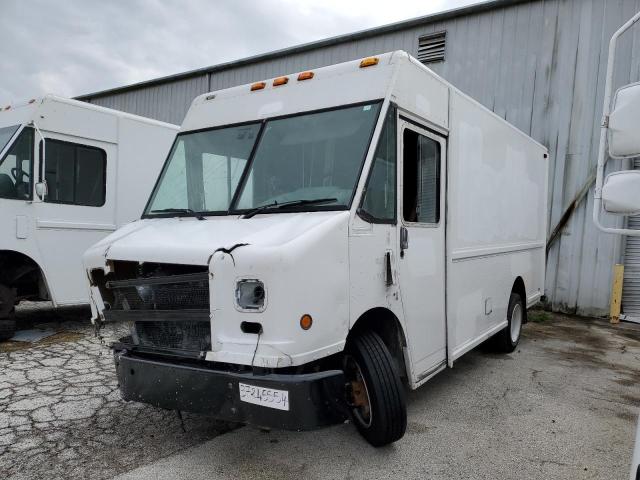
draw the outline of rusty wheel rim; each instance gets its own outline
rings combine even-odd
[[[367,385],[359,365],[353,357],[349,356],[346,360],[345,371],[349,380],[350,393],[349,398],[349,403],[352,409],[354,415],[359,423],[366,427],[370,427],[372,423],[372,418],[371,403]]]

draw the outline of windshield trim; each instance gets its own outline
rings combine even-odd
[[[357,176],[358,180],[355,185],[350,199],[347,205],[304,205],[296,207],[269,210],[265,212],[270,214],[313,211],[341,211],[350,210],[358,190],[358,187],[375,132],[380,120],[384,104],[384,98],[379,98],[359,102],[269,117],[262,119],[246,121],[232,124],[228,124],[191,130],[178,133],[168,153],[161,171],[157,178],[142,215],[142,219],[186,217],[205,216],[221,216],[242,215],[253,209],[239,209],[235,208],[253,163],[256,152],[263,135],[265,124],[270,121],[277,120],[368,105],[380,105],[366,145]],[[180,137],[190,134],[257,124],[261,125],[231,201],[227,210],[190,212],[158,213],[150,214],[149,209],[159,183],[168,167],[168,163]]]

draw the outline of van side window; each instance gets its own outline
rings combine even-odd
[[[365,213],[366,219],[374,223],[395,223],[396,215],[396,172],[397,158],[396,107],[390,106],[385,119],[385,123],[379,139],[360,211]]]
[[[45,148],[47,193],[45,202],[97,207],[104,206],[106,194],[106,152],[99,148],[51,139],[47,139]],[[42,142],[40,149],[42,158]]]
[[[34,138],[33,129],[29,128],[24,128],[20,135],[15,141],[6,154],[0,161],[0,198],[27,200],[32,199],[32,171],[34,143]],[[18,128],[14,128],[12,136]]]
[[[404,164],[403,173],[403,219],[408,222],[429,223],[438,223],[440,218],[440,144],[436,141],[406,128],[403,137],[403,160]]]

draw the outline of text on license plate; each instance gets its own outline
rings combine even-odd
[[[245,402],[267,407],[289,411],[288,391],[274,389],[239,383],[240,400]]]

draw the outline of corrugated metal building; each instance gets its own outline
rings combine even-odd
[[[591,175],[596,161],[608,41],[612,33],[640,8],[640,0],[498,0],[299,46],[220,65],[80,97],[92,103],[179,124],[193,98],[201,93],[398,49],[403,49],[415,56],[428,54],[428,67],[549,148],[551,154],[549,231],[562,224],[549,249],[546,293],[554,309],[589,315],[603,315],[608,311],[613,263],[625,261],[629,264],[623,306],[630,310],[640,302],[633,288],[634,263],[640,264],[640,247],[619,237],[598,233],[591,221],[592,198]],[[635,28],[622,39],[615,77],[616,86],[640,80],[640,28]]]

